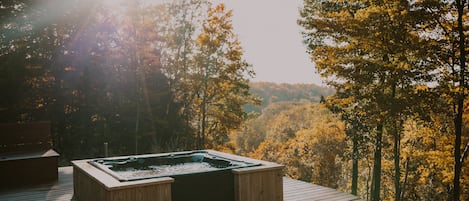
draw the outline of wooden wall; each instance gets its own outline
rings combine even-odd
[[[112,180],[113,185],[107,185],[103,183],[99,182],[81,169],[74,165],[73,175],[74,177],[74,193],[73,200],[76,201],[171,201],[171,182],[165,181],[159,182],[150,182],[153,180],[146,180],[150,183],[145,183],[141,181],[119,182],[109,176],[106,180]],[[120,185],[114,185],[116,183],[120,183]]]
[[[279,168],[275,168],[263,170],[256,169],[244,171],[234,171],[235,181],[235,201],[283,201],[283,167]]]

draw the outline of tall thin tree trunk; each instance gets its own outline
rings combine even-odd
[[[399,197],[400,195],[400,200],[403,200],[405,195],[405,191],[408,179],[409,169],[409,162],[410,158],[408,157],[406,158],[405,167],[404,180],[402,185],[401,187],[401,191]]]
[[[393,128],[394,136],[394,161],[395,173],[394,177],[395,193],[395,201],[400,201],[401,188],[400,183],[400,176],[401,178],[400,169],[400,132],[396,129],[398,128]]]
[[[205,148],[206,138],[207,117],[207,110],[208,86],[209,70],[208,68],[211,62],[207,62],[209,65],[208,65],[206,70],[205,71],[203,83],[202,105],[201,111],[202,115],[201,129],[201,140],[200,149],[204,149]],[[210,58],[207,60],[210,61]]]
[[[204,95],[202,103],[202,115],[201,130],[200,143],[199,147],[200,149],[204,149],[205,147],[206,125],[206,117],[207,119],[206,110],[206,96]]]
[[[458,101],[457,112],[457,113],[454,119],[455,130],[454,155],[454,174],[452,194],[452,199],[455,201],[459,201],[460,199],[460,178],[462,166],[460,158],[461,156],[461,145],[462,125],[463,103],[464,99],[460,97]]]
[[[353,195],[357,195],[357,191],[358,175],[358,138],[357,133],[356,131],[352,129],[352,132],[351,130],[353,136],[352,140],[353,140],[352,160],[352,183],[351,192]]]
[[[399,113],[394,114],[396,115],[390,115],[392,116],[391,123],[391,130],[394,142],[393,150],[394,168],[395,172],[394,177],[394,189],[395,187],[394,200],[396,201],[400,201],[400,195],[401,191],[400,180],[401,175],[400,170],[401,172],[400,165],[400,143],[401,139],[400,132],[401,128],[400,127],[402,123],[399,122]],[[397,102],[394,100],[396,95],[396,85],[394,82],[392,86],[391,98],[391,102],[394,103]]]
[[[369,163],[370,162],[367,162],[368,168],[367,166],[368,170],[368,174],[366,180],[366,190],[367,188],[366,199],[368,201],[370,201],[370,195],[371,194],[370,190],[371,192],[370,187],[370,179],[372,176],[371,171],[371,167]]]
[[[457,114],[454,120],[455,130],[455,135],[454,156],[454,172],[453,187],[452,196],[454,201],[459,201],[460,199],[460,178],[462,166],[461,161],[461,144],[462,124],[463,102],[463,98],[459,98],[458,103]]]
[[[459,46],[460,55],[459,60],[460,64],[459,87],[461,87],[459,95],[458,93],[457,102],[456,115],[454,119],[455,132],[454,155],[454,168],[453,191],[452,195],[454,201],[460,201],[460,178],[462,166],[461,155],[461,146],[462,124],[462,118],[464,110],[465,91],[464,93],[466,74],[465,76],[466,56],[466,50],[465,35],[463,25],[464,5],[466,1],[464,0],[456,0],[456,2],[458,13],[458,18]]]
[[[383,127],[382,123],[378,123],[377,128],[377,132],[375,144],[374,160],[373,169],[372,187],[371,200],[374,201],[380,201],[380,194],[381,174],[381,163],[382,141]]]

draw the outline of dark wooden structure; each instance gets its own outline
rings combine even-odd
[[[10,123],[0,124],[0,188],[15,188],[20,186],[31,185],[53,181],[58,179],[58,160],[59,154],[52,149],[52,139],[50,122],[35,122],[22,124]]]

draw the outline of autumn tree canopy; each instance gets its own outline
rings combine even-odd
[[[454,117],[454,181],[447,194],[455,200],[460,200],[460,178],[463,158],[465,157],[461,141],[467,76],[466,69],[466,41],[467,27],[464,16],[467,12],[467,2],[463,1],[344,1],[327,1],[305,0],[298,23],[304,28],[303,35],[310,55],[319,73],[328,80],[328,84],[336,89],[337,93],[330,101],[344,111],[354,112],[364,116],[363,122],[375,128],[372,133],[374,140],[373,173],[371,189],[371,200],[381,200],[381,195],[387,191],[381,188],[383,163],[383,146],[390,136],[392,139],[394,167],[394,185],[392,195],[396,201],[405,198],[402,187],[406,183],[405,176],[401,175],[403,165],[401,160],[402,136],[405,122],[410,119],[424,119],[430,121],[429,110],[441,113],[443,111]],[[345,118],[351,124],[353,119]]]

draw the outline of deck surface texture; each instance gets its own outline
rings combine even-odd
[[[73,194],[73,167],[61,167],[59,170],[59,177],[58,181],[53,183],[27,187],[16,189],[0,189],[0,201],[70,201]],[[284,177],[283,179],[284,193],[284,201],[318,201],[322,200],[333,201],[361,201],[358,197],[332,189]],[[0,181],[4,183],[9,181]]]

